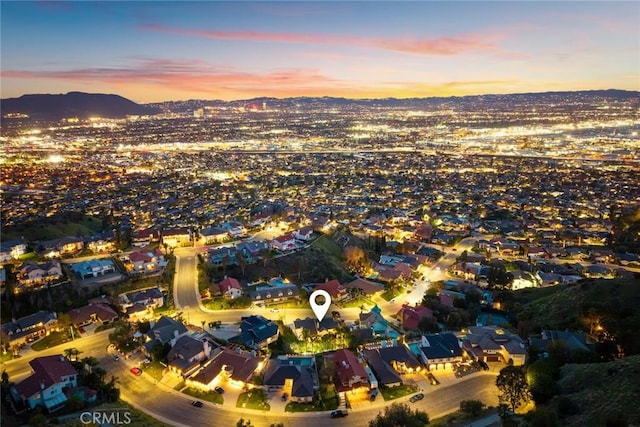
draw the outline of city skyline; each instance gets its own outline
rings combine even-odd
[[[346,2],[191,2],[187,3],[163,2],[2,2],[2,99],[32,93],[62,93],[73,91],[116,93],[140,103],[192,99],[245,99],[254,97],[335,96],[352,98],[419,97],[616,88],[640,91],[639,49],[640,44],[640,4],[632,2],[452,2]]]

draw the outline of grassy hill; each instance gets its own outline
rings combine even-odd
[[[577,414],[569,416],[563,419],[563,425],[582,426],[592,426],[607,425],[607,421],[624,414],[629,425],[640,425],[640,406],[637,401],[640,394],[640,356],[633,356],[607,363],[585,364],[571,364],[561,367],[561,376],[558,382],[562,398],[567,403],[567,398],[576,405]],[[560,400],[556,398],[555,405]]]
[[[261,262],[247,267],[244,275],[239,267],[228,268],[225,274],[251,282],[278,276],[288,278],[295,283],[305,283],[322,282],[328,279],[338,279],[343,283],[353,279],[351,275],[344,267],[341,260],[342,248],[328,236],[321,236],[308,248],[283,256],[269,260],[266,266]]]
[[[613,337],[617,343],[622,345],[627,355],[640,354],[640,337],[636,332],[640,327],[640,277],[630,279],[598,280],[589,280],[573,285],[562,285],[544,288],[533,288],[503,294],[505,309],[515,312],[518,322],[518,331],[523,336],[538,333],[543,329],[568,330],[591,332],[594,324],[599,324],[605,329],[601,330]]]
[[[42,220],[35,222],[2,228],[2,238],[6,241],[23,238],[29,241],[50,240],[66,236],[91,236],[96,234],[102,230],[102,221],[93,217],[85,216],[81,218],[66,219],[62,217],[56,217]]]

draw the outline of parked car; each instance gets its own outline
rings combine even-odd
[[[489,367],[487,363],[483,361],[479,361],[478,363],[483,370],[489,370]]]
[[[410,402],[414,403],[423,399],[424,398],[424,394],[423,393],[419,393],[415,395],[414,395],[410,398]]]
[[[142,370],[136,367],[134,367],[130,369],[130,371],[131,373],[136,376],[140,376],[142,374]]]
[[[282,402],[283,401],[287,401],[288,398],[288,394],[287,393],[283,393],[281,397]]]
[[[117,361],[119,360],[119,356],[115,354],[113,355],[112,356],[113,360]]]
[[[220,394],[224,394],[224,389],[222,387],[218,386],[214,388],[215,391]]]
[[[197,407],[202,407],[203,405],[204,404],[200,401],[192,401],[191,404],[192,406]]]
[[[331,418],[338,418],[347,416],[348,414],[347,410],[336,410],[331,412]]]

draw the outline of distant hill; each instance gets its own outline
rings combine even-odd
[[[0,108],[3,116],[12,113],[20,113],[27,114],[30,118],[46,120],[57,120],[69,117],[77,117],[83,119],[91,117],[118,118],[123,118],[128,115],[150,115],[160,113],[159,109],[151,106],[138,104],[119,95],[107,94],[92,94],[80,92],[70,92],[66,94],[44,94],[24,95],[18,98],[1,99]]]
[[[268,109],[273,108],[282,110],[295,109],[302,107],[337,108],[354,107],[379,108],[406,108],[410,109],[430,107],[435,108],[449,108],[454,107],[475,109],[483,105],[490,105],[494,107],[511,109],[515,105],[524,105],[546,103],[561,104],[565,103],[569,104],[591,102],[595,102],[606,99],[610,101],[636,99],[640,105],[640,92],[614,89],[594,90],[551,92],[504,94],[495,94],[443,97],[354,99],[335,97],[299,97],[283,98],[261,97],[249,99],[228,101],[196,99],[181,101],[171,101],[148,104],[155,107],[162,108],[175,112],[181,112],[192,111],[197,108],[208,107],[218,108],[223,107],[244,108],[257,111],[262,110],[264,105]]]

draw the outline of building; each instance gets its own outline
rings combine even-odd
[[[299,291],[298,286],[292,283],[286,283],[273,284],[263,284],[255,286],[249,293],[250,298],[253,304],[260,305],[267,305],[281,303],[290,300],[295,300],[299,299]]]
[[[166,229],[162,231],[162,244],[173,248],[178,247],[185,246],[189,246],[191,243],[191,231],[185,227],[180,228],[172,228]]]
[[[222,382],[227,381],[240,388],[250,382],[254,374],[261,369],[262,365],[264,359],[243,351],[221,348],[214,350],[210,360],[205,363],[204,366],[197,371],[186,380],[186,385],[192,387],[205,391],[211,391]]]
[[[468,356],[474,360],[489,362],[500,362],[507,363],[511,360],[514,366],[520,366],[524,364],[527,358],[527,352],[524,343],[520,337],[498,326],[492,325],[486,326],[471,326],[465,338],[462,339],[462,347]]]
[[[35,313],[1,325],[1,331],[2,345],[17,345],[34,340],[47,335],[54,331],[58,331],[58,319],[55,312],[43,311],[39,311]]]
[[[229,231],[220,227],[209,227],[199,231],[200,239],[200,244],[212,244],[221,243],[229,239],[230,237]]]
[[[398,374],[389,363],[386,362],[381,356],[378,349],[363,349],[363,355],[369,367],[375,376],[379,386],[394,387],[402,384],[402,380]]]
[[[39,242],[36,247],[38,253],[47,258],[58,258],[64,255],[70,254],[72,255],[78,253],[84,249],[84,242],[82,239],[75,237],[68,236],[52,240]]]
[[[294,250],[297,249],[297,246],[294,235],[291,233],[289,233],[284,235],[277,237],[271,241],[272,247],[277,250],[282,251]]]
[[[315,286],[314,290],[323,290],[329,293],[333,302],[339,302],[344,300],[348,298],[349,294],[347,290],[338,280],[335,279],[319,284]]]
[[[209,341],[205,339],[199,340],[187,334],[179,337],[167,355],[168,367],[173,371],[184,377],[188,376],[200,367],[200,363],[208,359],[211,354],[211,347]]]
[[[362,387],[370,388],[370,384],[368,375],[363,365],[353,353],[347,349],[337,350],[333,355],[334,369],[334,379],[337,392],[353,390]]]
[[[432,317],[434,313],[430,309],[421,305],[416,304],[415,306],[411,306],[405,303],[395,316],[400,322],[403,328],[407,330],[417,330],[420,322],[423,318],[428,317]]]
[[[463,362],[463,355],[460,341],[453,333],[442,333],[436,334],[423,335],[418,350],[418,355],[429,370],[450,369],[454,363]]]
[[[240,334],[230,338],[229,341],[241,344],[249,348],[256,349],[262,348],[277,340],[279,336],[279,329],[277,324],[259,315],[254,315],[246,317],[242,317],[242,321],[240,325]]]
[[[22,255],[26,253],[27,249],[27,245],[20,240],[13,240],[11,241],[0,242],[0,262],[6,262],[12,259],[18,259]]]
[[[219,284],[220,290],[224,298],[233,299],[237,298],[242,296],[242,288],[238,280],[234,278],[229,277],[225,277]]]
[[[319,390],[314,358],[313,357],[293,356],[280,356],[268,360],[265,367],[263,384],[271,389],[276,389],[289,394],[291,400],[295,402],[312,402],[316,390]]]
[[[109,306],[102,304],[88,304],[88,305],[68,311],[67,313],[72,324],[77,327],[82,327],[93,323],[108,324],[118,320],[118,314]]]
[[[153,242],[158,242],[160,239],[160,234],[158,230],[154,229],[143,229],[145,230],[140,230],[132,233],[132,245],[135,247],[145,247],[149,245]]]
[[[120,294],[121,308],[124,309],[134,305],[139,305],[143,307],[152,309],[162,307],[164,304],[164,296],[159,287],[155,287],[133,291],[126,293]]]
[[[49,261],[40,263],[34,262],[26,262],[21,266],[17,272],[17,282],[22,287],[38,287],[54,281],[60,280],[63,276],[61,265],[59,261],[55,260],[51,260]]]
[[[38,357],[29,362],[33,373],[15,386],[17,392],[15,397],[22,401],[30,410],[40,406],[48,412],[54,412],[64,407],[68,399],[63,391],[77,386],[77,379],[78,373],[69,361],[61,355],[56,355],[52,356]]]
[[[157,323],[153,324],[147,334],[147,340],[143,345],[143,350],[146,354],[150,354],[151,349],[156,345],[160,344],[161,345],[168,344],[172,347],[174,347],[179,338],[183,336],[187,333],[187,329],[182,323],[167,316],[161,316]]]
[[[71,269],[81,280],[99,277],[116,272],[113,261],[109,259],[94,259],[85,261],[77,263],[71,264]]]

